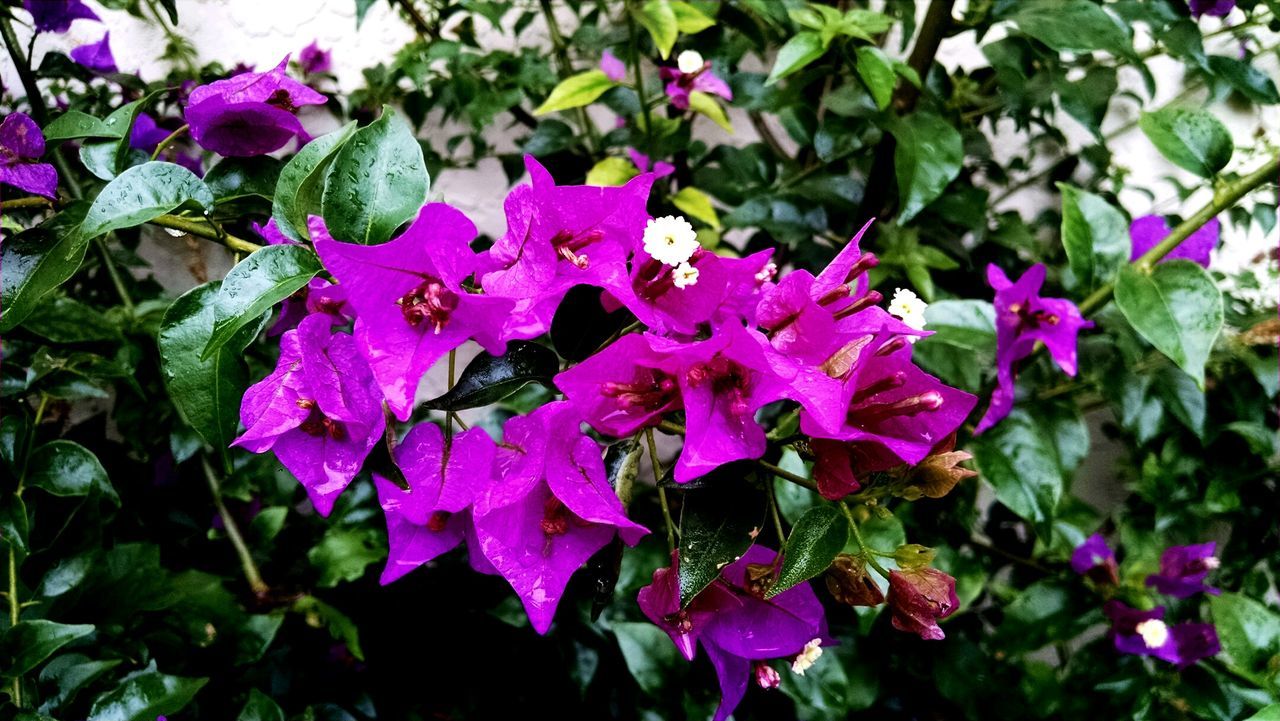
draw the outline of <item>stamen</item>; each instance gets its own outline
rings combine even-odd
[[[943,399],[941,394],[935,391],[929,391],[924,393],[893,402],[885,403],[872,403],[850,408],[848,415],[849,421],[855,425],[872,423],[893,416],[912,416],[922,412],[935,411],[943,405]]]
[[[873,290],[844,308],[834,314],[834,318],[841,319],[851,316],[871,306],[877,305],[883,301],[883,295],[877,291]]]
[[[426,320],[435,334],[439,334],[447,324],[453,312],[457,309],[460,299],[459,295],[448,288],[438,278],[428,278],[425,282],[395,301],[401,308],[404,319],[411,326],[415,328]]]

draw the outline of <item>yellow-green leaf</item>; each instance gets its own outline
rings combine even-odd
[[[709,94],[699,91],[690,91],[689,106],[691,110],[706,116],[729,133],[733,133],[733,127],[721,105]]]
[[[585,184],[595,186],[621,186],[640,173],[631,161],[620,157],[607,157],[594,165],[587,174]]]
[[[683,212],[706,223],[716,229],[721,227],[718,215],[709,198],[704,192],[692,187],[684,187],[672,199],[672,203]]]
[[[640,9],[637,19],[640,23],[649,33],[663,60],[668,58],[675,43],[680,30],[676,12],[669,0],[649,0]]]
[[[695,34],[715,25],[715,21],[700,10],[689,3],[682,0],[672,0],[668,3],[674,14],[679,32],[690,35]]]
[[[610,79],[601,70],[595,69],[566,78],[555,87],[545,102],[535,111],[535,115],[542,115],[557,111],[585,106],[598,98],[604,93],[618,84]]]

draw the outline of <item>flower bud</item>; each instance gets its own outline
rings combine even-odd
[[[776,670],[763,661],[755,661],[753,667],[753,673],[754,679],[758,686],[765,689],[775,689],[781,684],[781,676]]]
[[[884,602],[884,596],[874,579],[867,573],[863,561],[849,554],[838,554],[826,574],[825,580],[828,590],[837,602],[852,606],[877,606]]]
[[[888,602],[892,612],[892,625],[899,630],[919,635],[923,640],[941,640],[946,636],[936,621],[954,613],[958,607],[958,598],[955,591],[955,578],[933,568],[922,568],[917,570],[896,571],[890,572]]]
[[[941,498],[948,494],[960,480],[978,475],[975,471],[957,465],[972,459],[972,454],[965,451],[952,451],[928,456],[925,460],[910,471],[910,484],[918,489],[929,498]]]
[[[936,552],[931,548],[916,544],[904,544],[897,548],[893,557],[902,570],[915,570],[924,568],[930,565]]]

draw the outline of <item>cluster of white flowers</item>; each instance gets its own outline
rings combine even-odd
[[[678,55],[677,60],[677,66],[680,72],[687,74],[693,74],[703,69],[705,65],[704,59],[699,52],[692,50],[685,50]]]
[[[698,281],[699,270],[688,263],[700,246],[692,226],[683,216],[666,216],[649,220],[643,234],[643,248],[645,252],[658,261],[673,267],[672,276],[675,287],[681,289],[694,285]]]
[[[922,330],[925,325],[925,311],[928,305],[912,291],[907,289],[897,288],[888,307],[888,312],[902,321],[908,326],[916,330]],[[916,338],[911,338],[913,343]]]
[[[1167,625],[1162,621],[1158,619],[1149,619],[1141,622],[1135,626],[1135,630],[1142,639],[1145,645],[1149,648],[1155,649],[1165,645],[1169,638],[1169,631]]]
[[[806,644],[801,652],[796,656],[791,665],[791,670],[798,675],[803,676],[808,669],[811,668],[823,652],[820,638],[815,638]]]

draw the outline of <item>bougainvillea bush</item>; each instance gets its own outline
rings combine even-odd
[[[1277,193],[1280,5],[1273,0],[1032,0],[847,2],[661,0],[521,2],[356,0],[357,24],[377,5],[417,35],[344,95],[332,74],[344,47],[278,47],[278,64],[204,65],[189,40],[202,30],[174,0],[7,0],[0,8],[6,62],[0,144],[3,363],[0,672],[3,721],[531,718],[1280,719]],[[109,30],[127,12],[164,32],[166,76],[140,75],[116,61]],[[187,287],[162,286],[145,256],[179,264],[203,243],[227,259],[228,273],[193,260]],[[465,192],[450,185],[450,171],[496,158],[508,181]],[[501,209],[506,228],[484,234],[461,207]],[[102,39],[60,53],[72,24]],[[1158,173],[1132,173],[1131,158],[1164,165]]]

